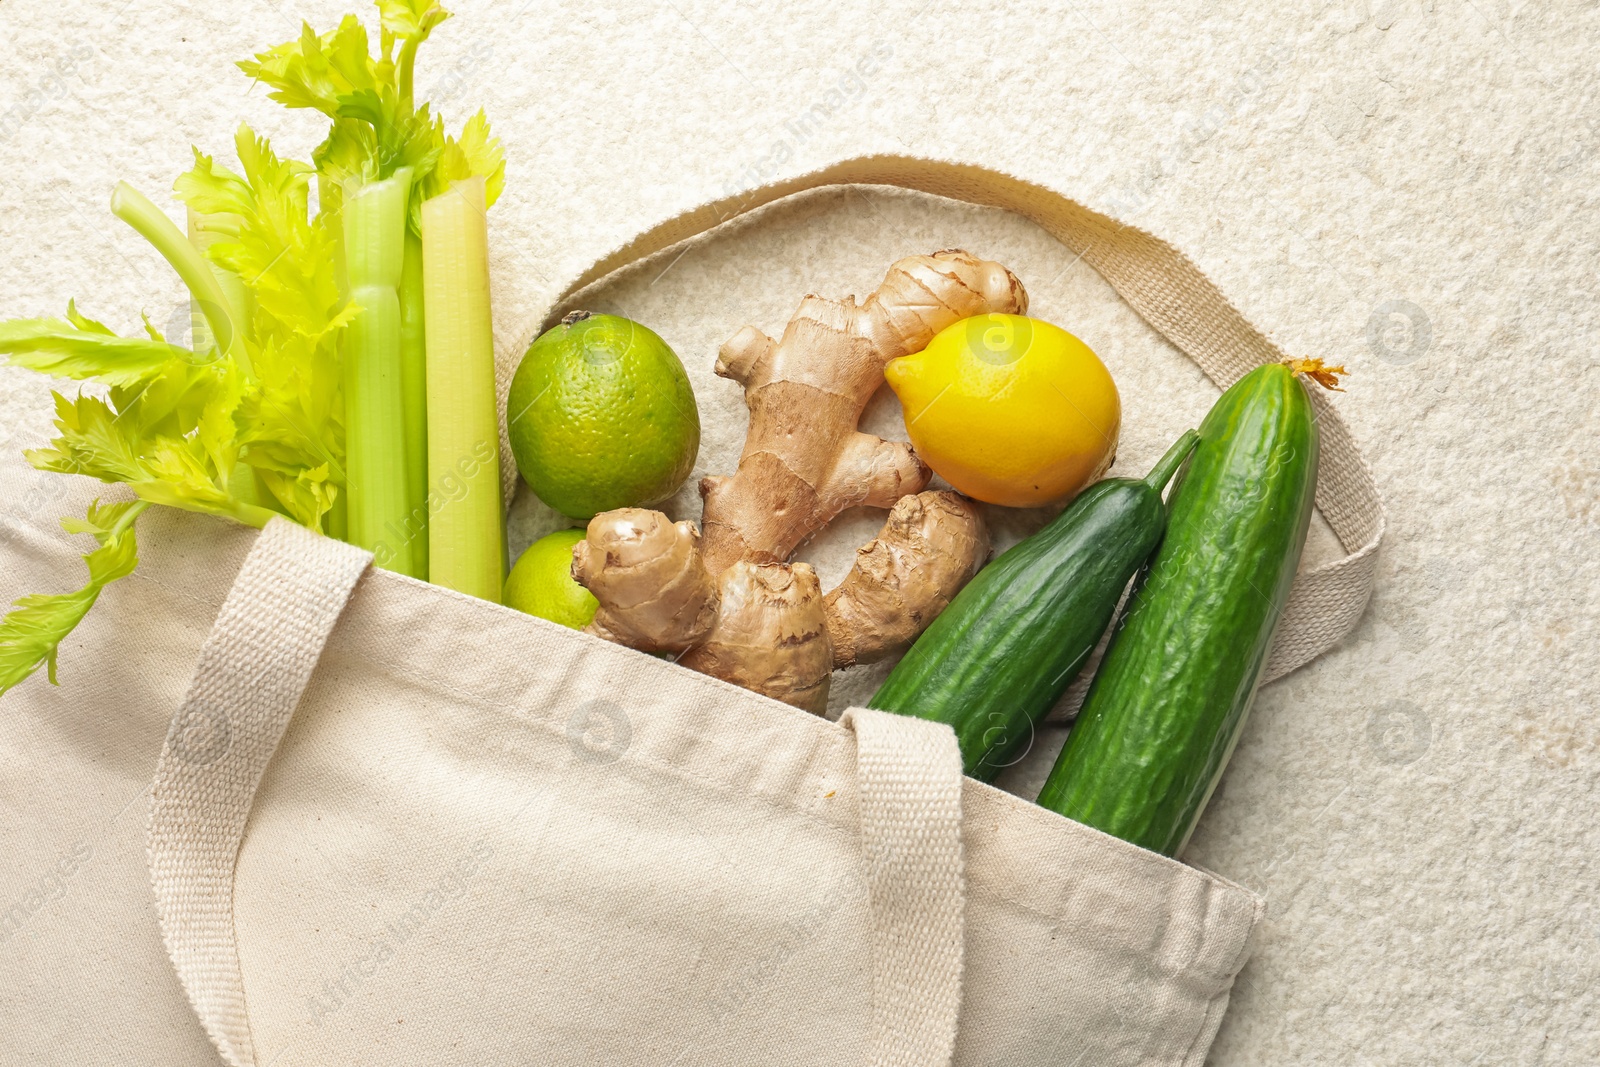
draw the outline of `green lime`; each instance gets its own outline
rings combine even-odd
[[[597,599],[571,577],[572,548],[586,537],[584,529],[568,529],[548,535],[533,543],[519,558],[506,579],[503,596],[504,605],[576,629],[581,629],[593,618],[598,607]]]
[[[690,474],[699,448],[700,426],[694,394],[680,360],[662,338],[643,325],[618,316],[576,312],[534,340],[513,378],[507,404],[510,444],[522,476],[545,504],[572,518],[585,519],[610,509],[654,504],[673,494]]]

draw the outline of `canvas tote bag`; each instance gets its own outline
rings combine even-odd
[[[73,679],[59,690],[32,683],[7,697],[0,725],[6,843],[19,846],[21,874],[0,888],[26,905],[0,948],[0,1060],[23,1062],[298,1064],[1203,1064],[1263,904],[1225,879],[1121,842],[964,777],[947,727],[856,709],[835,724],[644,655],[369,566],[365,553],[281,522],[257,535],[196,517],[164,516],[149,527],[143,575],[113,588],[76,640]],[[960,164],[878,156],[852,161],[666,221],[584,272],[566,292],[747,209],[802,189],[850,181],[893,184],[1017,210],[1038,222],[1099,270],[1129,303],[1222,385],[1278,353],[1175,249],[1034,184]],[[1368,472],[1335,411],[1318,398],[1324,448],[1317,503],[1350,555],[1299,577],[1269,668],[1283,674],[1336,643],[1359,616],[1370,588],[1383,515]],[[67,570],[76,548],[44,529],[51,512],[8,516],[6,555],[33,579]],[[128,790],[160,750],[148,802],[147,857],[127,847],[145,794]],[[0,487],[38,493],[41,482],[8,462]]]

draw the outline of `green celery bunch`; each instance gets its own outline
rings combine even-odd
[[[381,23],[378,54],[371,54],[367,29],[353,16],[346,16],[334,30],[320,35],[305,25],[299,37],[238,64],[244,72],[269,87],[271,97],[288,107],[315,110],[331,120],[328,136],[313,153],[323,210],[344,212],[343,243],[337,254],[342,287],[362,313],[346,341],[344,368],[349,437],[348,540],[373,551],[378,564],[425,580],[430,577],[430,534],[425,293],[423,279],[422,204],[463,178],[484,178],[487,208],[503,187],[503,154],[481,110],[467,121],[459,136],[448,136],[441,118],[413,99],[416,50],[450,14],[433,0],[377,0]]]
[[[137,567],[136,519],[152,504],[219,516],[259,528],[276,515],[378,551],[380,563],[426,578],[429,518],[422,205],[465,179],[481,184],[484,210],[503,188],[504,156],[481,110],[453,137],[427,105],[412,101],[416,49],[449,14],[433,0],[377,0],[381,26],[378,55],[370,54],[367,32],[353,15],[325,35],[304,26],[299,38],[238,64],[288,107],[318,110],[332,121],[310,164],[276,157],[267,141],[241,126],[234,143],[241,170],[235,174],[196,149],[194,166],[173,187],[188,211],[188,236],[145,197],[119,182],[111,210],[153,244],[189,288],[195,320],[190,347],[165,337],[145,317],[143,337],[122,337],[68,305],[66,318],[0,321],[0,355],[13,364],[90,385],[71,398],[54,392],[57,437],[26,456],[41,471],[84,475],[128,487],[134,499],[89,506],[86,518],[61,520],[68,532],[92,534],[100,546],[84,556],[89,581],[73,593],[23,596],[0,621],[0,695],[45,664],[54,684],[57,649],[108,585]],[[481,350],[487,323],[485,275],[477,268],[464,284],[475,342]],[[385,513],[353,504],[362,484],[384,486]],[[383,210],[345,213],[347,199],[373,191]],[[435,303],[450,310],[457,302],[448,278],[434,278]],[[447,375],[441,411],[458,412]],[[311,179],[317,182],[317,210],[311,210]]]
[[[194,168],[176,181],[176,192],[214,233],[205,256],[156,206],[124,183],[115,189],[111,210],[153,243],[183,279],[205,321],[201,346],[189,349],[166,338],[145,317],[145,337],[123,337],[69,305],[65,319],[25,319],[0,323],[0,351],[12,364],[98,386],[69,397],[54,391],[57,437],[26,455],[40,471],[84,475],[129,487],[135,500],[106,505],[91,503],[85,520],[62,520],[66,530],[94,534],[101,546],[85,556],[90,580],[71,594],[24,596],[0,622],[0,694],[45,664],[54,682],[57,646],[84,617],[106,585],[131,573],[137,563],[136,519],[151,503],[219,516],[260,528],[276,513],[322,530],[345,476],[338,338],[354,314],[339,291],[331,261],[330,219],[309,213],[310,165],[276,157],[267,142],[242,126],[235,141],[243,174],[233,174],[196,150]],[[219,286],[213,263],[239,279],[250,300],[230,299]]]

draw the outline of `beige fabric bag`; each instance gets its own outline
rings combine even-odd
[[[280,522],[259,535],[193,517],[153,516],[140,575],[113,589],[74,640],[72,679],[59,690],[34,682],[7,697],[0,721],[0,803],[19,866],[0,911],[0,1061],[181,1063],[378,1064],[1203,1064],[1262,908],[1259,898],[1217,877],[1115,840],[962,776],[948,729],[857,709],[836,725],[682,669],[483,602],[372,569],[363,553]],[[588,270],[567,291],[762,201],[831,181],[891,182],[1024,211],[1082,254],[1152,323],[1222,383],[1277,352],[1173,249],[1046,190],[975,168],[877,157],[674,218]],[[1324,407],[1320,508],[1352,555],[1300,577],[1271,668],[1281,674],[1331,646],[1361,614],[1382,519],[1367,471],[1332,408]],[[3,557],[31,583],[60,582],[76,551],[62,536],[16,521]],[[49,492],[53,482],[6,462],[0,492]],[[159,748],[144,864],[136,812]]]

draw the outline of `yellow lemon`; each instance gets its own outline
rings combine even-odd
[[[1120,428],[1120,399],[1110,372],[1081,340],[1051,323],[1016,315],[989,314],[963,319],[940,332],[922,352],[890,361],[885,378],[901,401],[910,439],[919,455],[957,490],[981,501],[1013,507],[1033,507],[1063,502],[1106,471],[1113,458]]]

